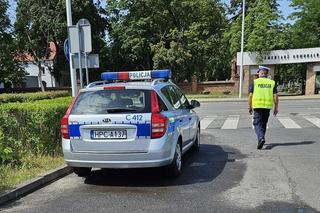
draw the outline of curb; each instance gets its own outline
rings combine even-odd
[[[48,172],[43,175],[26,182],[19,185],[14,189],[6,192],[5,193],[0,195],[0,206],[1,206],[11,201],[15,200],[33,192],[42,187],[65,176],[71,173],[72,171],[71,167],[66,166],[62,166],[54,170],[52,170]]]
[[[214,99],[209,98],[207,99],[195,99],[198,100],[198,101],[203,103],[208,102],[247,102],[248,100],[248,98],[240,98],[242,99],[234,98],[212,98]],[[302,96],[299,97],[295,96],[279,96],[279,100],[293,101],[302,100],[320,100],[320,96],[310,96],[312,97]]]

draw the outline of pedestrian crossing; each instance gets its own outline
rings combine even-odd
[[[213,115],[209,116],[201,116],[201,130],[210,129],[216,129],[229,130],[249,128],[253,128],[252,121],[253,121],[252,116],[248,115]],[[284,115],[282,114],[278,116],[270,116],[267,128],[269,129],[276,128],[294,129],[313,128],[320,128],[320,115],[309,115],[303,114],[299,115]]]
[[[230,115],[226,120],[221,128],[222,129],[237,129],[238,124],[240,117],[239,115]]]
[[[298,125],[294,120],[289,117],[283,116],[285,117],[278,117],[278,119],[283,126],[288,129],[299,129],[302,127]]]

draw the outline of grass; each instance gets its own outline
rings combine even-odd
[[[64,160],[62,156],[57,157],[45,156],[29,156],[23,159],[24,166],[18,167],[13,167],[9,165],[0,165],[0,194],[2,190],[6,190],[14,188],[17,185],[31,179],[43,174],[48,171],[56,168],[64,164]]]
[[[237,95],[233,93],[228,94],[218,93],[214,93],[212,94],[188,94],[186,95],[189,100],[194,99],[200,99],[217,98],[228,98],[237,97]]]

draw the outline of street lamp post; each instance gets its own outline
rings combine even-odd
[[[239,98],[242,98],[242,94],[243,80],[243,59],[244,43],[244,33],[245,17],[245,0],[243,0],[242,17],[242,26],[241,43],[241,54],[240,71],[240,75],[239,92]]]
[[[72,66],[72,55],[69,47],[69,52],[70,58],[69,62],[70,72],[71,81],[72,95],[74,98],[77,94],[77,90],[76,77],[76,71]],[[71,0],[66,0],[66,4],[67,22],[67,27],[72,26],[72,15],[71,4]]]

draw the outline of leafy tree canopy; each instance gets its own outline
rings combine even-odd
[[[19,43],[20,51],[24,51],[27,52],[33,56],[37,65],[48,53],[48,45],[50,41],[55,42],[58,50],[58,54],[54,70],[59,71],[63,70],[68,73],[67,63],[63,55],[63,44],[67,36],[65,0],[19,0],[18,2],[15,26],[17,37]],[[73,24],[75,24],[79,19],[84,18],[88,19],[94,26],[92,29],[93,46],[95,51],[98,52],[103,47],[104,43],[103,41],[105,33],[104,32],[106,24],[105,20],[99,13],[99,4],[95,5],[92,0],[72,0],[73,16]],[[40,69],[39,71],[39,79],[41,78]],[[59,73],[55,72],[57,76]]]
[[[227,23],[224,14],[223,7],[217,1],[197,0],[167,0],[163,1],[153,0],[126,1],[108,0],[106,8],[109,23],[110,43],[111,49],[109,53],[111,57],[116,60],[109,62],[114,69],[141,69],[164,68],[171,68],[174,74],[174,78],[179,81],[190,78],[192,74],[196,74],[202,79],[225,78],[228,76],[229,56],[227,51],[225,51],[226,45],[223,40],[223,34]],[[115,53],[119,57],[114,57]]]
[[[24,75],[23,71],[17,62],[14,57],[15,53],[15,45],[12,34],[10,30],[11,25],[10,24],[10,20],[7,14],[8,6],[8,0],[0,0],[0,56],[0,82],[7,84],[13,83],[15,85],[20,84],[22,79]]]
[[[265,53],[271,50],[284,48],[286,44],[286,37],[284,32],[286,31],[286,26],[281,23],[282,17],[278,9],[278,5],[276,0],[260,0],[258,1],[248,1],[248,4],[246,6],[245,29],[245,51],[257,51],[261,53]],[[235,20],[231,24],[229,31],[225,34],[230,43],[230,51],[233,56],[240,50],[241,28],[242,16],[238,14],[241,13],[241,5],[239,0],[234,0],[231,5],[231,9],[230,11],[237,14]]]
[[[295,20],[295,22],[290,30],[291,36],[290,36],[292,41],[291,43],[293,48],[297,48],[320,47],[320,4],[319,0],[292,0],[291,6],[295,8],[295,12],[290,17]]]

